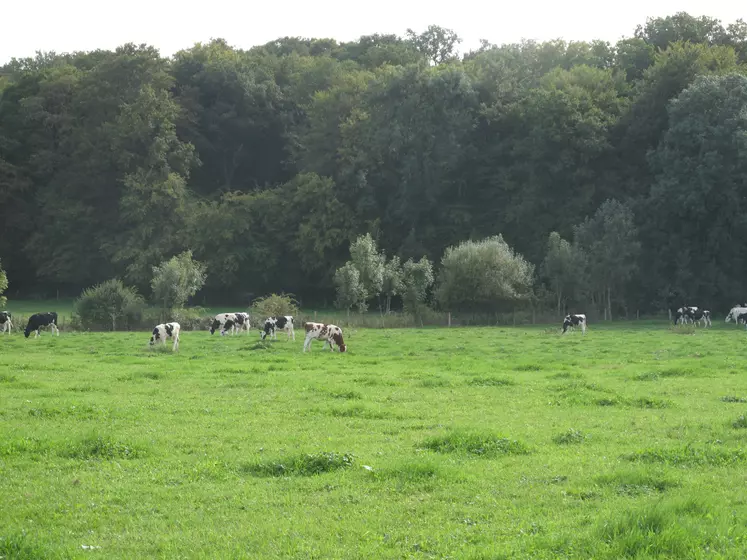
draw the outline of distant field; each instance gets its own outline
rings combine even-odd
[[[467,558],[745,558],[747,554],[747,377],[747,333],[720,320],[712,330],[680,335],[664,324],[625,323],[559,337],[557,327],[502,328],[347,330],[348,354],[322,352],[319,341],[304,355],[300,331],[295,342],[260,343],[256,332],[230,337],[185,331],[179,353],[147,350],[148,333],[67,333],[28,340],[17,334],[0,340],[0,558]]]

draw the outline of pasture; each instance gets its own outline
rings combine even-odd
[[[345,330],[348,354],[322,352],[320,341],[305,355],[300,327],[294,341],[259,342],[258,332],[222,337],[204,332],[182,332],[179,353],[147,349],[148,333],[69,333],[26,340],[18,330],[0,341],[0,558],[532,558],[596,557],[744,558],[747,554],[747,379],[747,336],[744,329],[714,318],[714,329],[681,335],[664,323],[591,324],[588,334],[558,335],[559,327]]]

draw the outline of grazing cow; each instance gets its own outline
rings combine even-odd
[[[741,323],[745,325],[745,328],[747,328],[747,312],[738,315],[736,320],[737,324]]]
[[[685,307],[680,307],[682,308],[677,309],[673,316],[673,321],[675,325],[676,325],[681,322],[686,322],[687,318],[685,314]]]
[[[733,319],[738,324],[738,318],[743,314],[747,313],[747,306],[736,305],[738,306],[733,307],[730,311],[726,317],[725,322],[729,322]]]
[[[699,308],[690,306],[684,306],[677,309],[674,320],[674,324],[686,324],[691,321],[691,315]]]
[[[237,332],[242,330],[246,330],[248,333],[250,329],[250,321],[249,314],[245,312],[238,312],[234,314],[236,317],[236,323],[235,327]]]
[[[11,317],[11,313],[6,311],[2,311],[4,312],[0,312],[0,326],[3,333],[7,332],[9,334],[11,333],[12,325]]]
[[[173,339],[173,345],[172,350],[177,351],[179,346],[180,324],[176,322],[169,322],[171,323],[159,324],[153,329],[149,344],[151,347],[160,340],[165,345],[168,338]]]
[[[324,340],[323,350],[328,343],[331,351],[333,351],[333,341],[339,348],[340,352],[346,352],[347,347],[343,340],[342,329],[335,325],[312,322],[307,322],[303,324],[306,334],[303,351],[310,349],[312,339]]]
[[[37,313],[32,315],[29,319],[24,332],[25,337],[28,338],[31,332],[35,331],[35,338],[40,336],[39,329],[48,326],[59,336],[59,330],[57,326],[58,316],[56,312],[48,312],[44,313]]]
[[[569,328],[575,331],[576,326],[580,325],[583,333],[585,335],[587,324],[586,314],[569,314],[564,318],[563,327],[562,325],[563,330],[562,333],[564,334]]]
[[[239,320],[236,313],[222,313],[215,316],[214,320],[209,330],[211,335],[220,328],[220,333],[223,337],[230,330],[231,334],[235,334]]]
[[[276,330],[281,330],[285,331],[289,340],[292,338],[295,342],[295,336],[293,320],[293,316],[274,316],[266,319],[264,323],[264,328],[260,330],[261,339],[264,340],[268,335],[277,340]]]
[[[705,327],[711,326],[711,315],[710,311],[706,310],[699,309],[698,307],[685,307],[684,310],[684,316],[691,322],[696,325],[702,321]]]

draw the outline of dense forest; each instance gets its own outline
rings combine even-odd
[[[404,260],[425,255],[438,266],[446,247],[499,234],[542,275],[549,251],[580,241],[595,244],[594,219],[603,224],[623,213],[635,234],[634,262],[619,276],[601,257],[586,265],[613,286],[611,307],[647,311],[665,309],[673,297],[721,310],[747,297],[747,24],[679,14],[648,20],[617,43],[555,41],[497,45],[483,41],[479,50],[457,55],[460,39],[453,31],[435,26],[399,35],[371,35],[346,44],[329,39],[284,38],[243,51],[216,39],[163,58],[153,46],[126,44],[114,51],[39,54],[0,67],[0,259],[9,279],[9,295],[79,294],[82,289],[115,276],[147,292],[153,266],[189,248],[208,268],[206,297],[224,300],[286,290],[318,305],[334,300],[334,272],[349,259],[350,242],[369,231],[381,249]],[[614,253],[628,249],[611,244],[599,249]]]

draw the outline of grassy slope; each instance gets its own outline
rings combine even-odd
[[[747,399],[744,365],[747,354],[744,330],[722,326],[690,336],[672,333],[666,326],[618,325],[563,337],[542,328],[499,328],[348,331],[349,354],[322,352],[318,341],[310,354],[301,354],[302,339],[260,345],[255,334],[221,338],[202,332],[183,332],[180,354],[147,351],[148,333],[72,334],[26,340],[20,334],[0,339],[0,557],[104,557],[421,558],[450,556],[459,558],[668,556],[744,558],[747,553],[746,428],[737,419],[747,411],[747,403],[722,401]],[[355,454],[353,466],[338,469],[340,456],[313,463],[303,455],[322,451]],[[101,550],[83,551],[82,545],[101,546]],[[267,476],[284,469],[285,477]],[[310,476],[308,470],[331,470]]]

